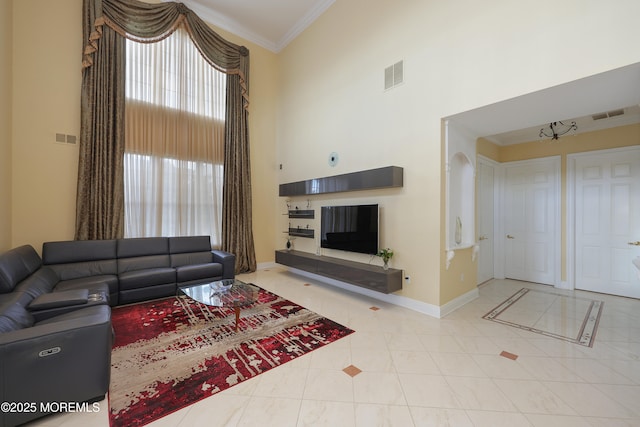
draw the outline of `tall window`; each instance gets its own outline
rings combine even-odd
[[[161,42],[145,44],[126,40],[126,59],[125,192],[125,237],[132,237],[199,235],[210,235],[214,246],[220,246],[221,233],[224,130],[226,77],[203,59],[184,29],[180,29]]]

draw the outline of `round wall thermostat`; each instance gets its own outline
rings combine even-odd
[[[328,160],[328,164],[333,167],[337,165],[339,158],[338,153],[334,152],[332,152],[329,156]]]

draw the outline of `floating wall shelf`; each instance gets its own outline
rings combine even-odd
[[[288,217],[291,218],[300,218],[313,219],[315,216],[315,211],[313,210],[289,210],[288,213]]]
[[[309,238],[314,238],[315,236],[314,231],[313,229],[303,228],[298,228],[300,227],[295,228],[289,227],[288,232],[289,236],[293,236]]]
[[[279,249],[275,254],[276,263],[344,282],[386,294],[402,289],[402,270],[392,268],[385,270],[379,266],[324,256],[320,256],[295,250],[288,251]]]
[[[387,188],[403,187],[403,168],[395,166],[386,167],[356,172],[283,184],[279,185],[279,196],[295,196],[330,193]]]

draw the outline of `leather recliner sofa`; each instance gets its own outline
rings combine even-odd
[[[189,236],[187,237],[167,237],[131,238],[106,240],[47,242],[43,244],[42,257],[43,265],[53,270],[60,279],[59,288],[64,289],[83,287],[91,287],[101,283],[107,284],[110,301],[112,306],[176,295],[177,286],[186,284],[235,278],[235,255],[219,250],[211,250],[210,236]]]
[[[221,251],[211,250],[209,236],[144,238],[107,240],[48,242],[43,244],[43,258],[28,244],[0,254],[0,402],[34,402],[36,411],[0,411],[0,426],[16,425],[46,415],[46,402],[86,402],[102,400],[109,388],[112,335],[110,306],[175,295],[178,286],[235,277],[235,255]]]
[[[53,272],[42,268],[40,258],[31,246],[23,246],[0,255],[0,402],[4,405],[0,413],[0,426],[12,426],[24,423],[44,415],[52,411],[45,406],[50,403],[98,401],[103,399],[109,388],[112,338],[111,312],[106,299],[89,302],[88,289],[70,289],[57,292],[54,299],[47,302],[47,298],[54,290],[57,278]],[[28,306],[41,297],[39,310],[31,311]],[[95,291],[104,291],[105,287],[98,286]],[[79,301],[84,293],[84,302]]]

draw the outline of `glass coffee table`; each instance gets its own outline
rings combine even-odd
[[[178,287],[178,295],[183,294],[198,302],[209,306],[220,307],[233,307],[235,314],[235,330],[237,333],[240,314],[240,309],[256,302],[259,295],[259,288],[252,284],[248,284],[236,279],[223,279],[223,280],[207,283]]]

